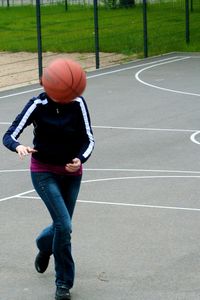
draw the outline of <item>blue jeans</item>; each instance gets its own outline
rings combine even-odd
[[[75,267],[71,251],[71,236],[72,228],[71,221],[81,183],[81,176],[67,176],[59,175],[47,172],[31,172],[32,181],[34,187],[46,206],[51,216],[53,223],[42,231],[36,240],[37,246],[41,252],[45,252],[50,255],[54,254],[56,278],[56,285],[68,288],[70,289],[73,285],[75,272]]]

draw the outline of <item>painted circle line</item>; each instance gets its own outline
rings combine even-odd
[[[196,139],[196,137],[199,133],[200,135],[200,131],[197,131],[193,133],[190,137],[191,141],[196,144],[200,145],[200,141],[199,143]]]
[[[200,97],[200,94],[187,92],[182,91],[178,90],[170,89],[162,87],[157,86],[144,81],[145,80],[140,79],[139,75],[143,72],[149,69],[154,68],[158,66],[175,62],[188,59],[192,57],[181,57],[183,58],[175,59],[170,61],[160,62],[162,63],[157,63],[153,65],[146,67],[138,71],[135,75],[136,80],[143,84],[153,88],[159,89],[164,91],[176,93],[180,94],[193,96]]]

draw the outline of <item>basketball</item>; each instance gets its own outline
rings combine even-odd
[[[85,89],[86,85],[86,75],[80,64],[72,60],[65,59],[61,58],[58,58],[49,63],[49,64],[44,70],[41,80],[41,82],[45,91],[49,97],[58,102],[67,103],[74,99],[82,94]]]

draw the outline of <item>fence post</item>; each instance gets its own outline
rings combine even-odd
[[[96,69],[99,69],[100,64],[99,53],[99,36],[98,19],[98,3],[97,1],[99,0],[94,0],[93,5],[94,3],[94,23],[95,39],[95,57],[96,65]]]
[[[65,11],[69,10],[68,9],[68,0],[65,0]]]
[[[192,13],[194,9],[193,8],[193,0],[191,0],[190,3],[190,10]]]
[[[143,0],[143,28],[144,44],[144,57],[148,57],[148,39],[147,24],[147,0]]]
[[[41,30],[41,19],[40,4],[40,0],[36,0],[36,13],[37,29],[37,37],[38,59],[38,71],[39,79],[41,78],[42,74],[42,47]]]
[[[185,11],[186,27],[186,34],[185,32],[186,36],[186,43],[189,44],[190,40],[190,36],[189,21],[189,0],[185,0]]]

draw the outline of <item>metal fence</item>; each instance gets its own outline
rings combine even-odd
[[[1,0],[0,3],[0,5],[4,7],[13,6],[32,5],[36,5],[36,0]],[[78,4],[84,5],[87,4],[91,4],[91,0],[67,0],[69,5]],[[50,5],[55,4],[62,3],[65,1],[61,0],[42,0],[40,1],[41,5]]]
[[[90,70],[115,64],[138,58],[146,57],[174,51],[200,51],[200,0],[162,0],[156,1],[136,0],[104,0],[100,1],[94,0],[67,0],[63,1],[53,0],[1,0],[0,13],[0,89],[20,84],[26,84],[37,82],[42,73],[43,68],[50,59],[59,55],[78,60],[86,70]]]

